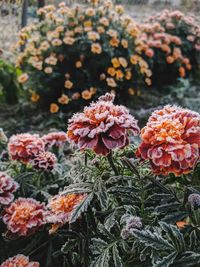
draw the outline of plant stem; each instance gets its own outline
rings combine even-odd
[[[113,161],[112,154],[113,153],[109,153],[107,157],[108,161],[116,176],[120,175],[119,174],[119,173]]]

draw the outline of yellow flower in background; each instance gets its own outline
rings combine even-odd
[[[138,56],[136,55],[131,55],[130,60],[130,62],[134,65],[136,65],[138,62]]]
[[[68,89],[71,89],[73,86],[73,82],[70,81],[70,80],[66,80],[68,81],[65,81],[65,83],[64,87]]]
[[[85,12],[86,15],[91,17],[95,16],[96,12],[93,8],[87,8]]]
[[[76,68],[81,68],[82,66],[82,62],[81,61],[77,61],[75,64]]]
[[[116,68],[120,67],[120,63],[118,59],[117,58],[113,58],[111,61],[114,68]]]
[[[40,46],[39,49],[43,51],[46,51],[50,46],[48,41],[43,41]]]
[[[136,92],[133,88],[129,88],[128,91],[129,95],[135,95],[136,93]]]
[[[83,24],[85,28],[88,28],[92,27],[92,21],[90,20],[88,20],[83,23]]]
[[[105,32],[105,28],[102,26],[98,26],[97,28],[97,32],[100,34],[104,33]]]
[[[118,36],[118,35],[117,31],[111,29],[107,31],[107,33],[110,37],[115,38],[119,37]]]
[[[146,78],[145,81],[148,86],[151,86],[152,82],[150,78]]]
[[[109,20],[105,17],[103,17],[99,19],[99,23],[105,26],[109,26]]]
[[[58,32],[63,32],[64,30],[64,26],[61,25],[57,27],[56,30]]]
[[[132,74],[130,70],[126,71],[126,72],[125,76],[126,80],[130,80],[132,76]]]
[[[117,70],[116,73],[116,79],[118,80],[123,78],[124,76],[123,72],[121,70]]]
[[[30,78],[29,77],[27,73],[25,73],[21,74],[18,78],[18,82],[24,84],[22,83],[28,82],[26,81]]]
[[[108,78],[106,79],[108,86],[113,87],[117,87],[117,85],[114,79],[112,78]]]
[[[116,70],[115,72],[115,68],[111,67],[109,67],[107,71],[107,73],[111,76],[115,76]]]
[[[96,54],[101,54],[102,52],[102,48],[100,44],[98,43],[93,43],[91,46],[91,51]]]
[[[59,39],[53,39],[52,42],[51,42],[53,46],[58,46],[62,45],[62,41]]]
[[[45,69],[44,67],[44,72],[48,74],[52,73],[53,71],[52,67],[46,67]]]
[[[93,95],[96,94],[97,89],[95,87],[91,87],[90,90],[90,91]]]
[[[81,94],[82,98],[86,100],[87,100],[91,99],[92,95],[93,95],[91,91],[87,90],[84,90]]]
[[[121,42],[121,46],[122,44],[123,48],[128,48],[128,41],[126,39],[122,39]]]
[[[52,103],[50,106],[50,112],[53,113],[57,113],[59,111],[59,107],[56,103]]]
[[[116,5],[115,8],[116,12],[120,14],[124,13],[124,9],[122,5]]]
[[[35,103],[36,101],[37,103],[40,97],[39,94],[38,94],[34,92],[33,92],[31,96],[31,101]]]
[[[128,64],[127,60],[125,58],[121,57],[118,58],[118,59],[122,67],[126,68]]]
[[[91,31],[87,33],[88,39],[94,41],[98,40],[99,38],[100,40],[100,37],[98,33],[94,31]]]
[[[63,42],[68,45],[73,45],[75,41],[75,39],[71,37],[68,36],[63,38]]]
[[[45,59],[45,63],[52,65],[56,65],[57,63],[57,58],[53,56],[51,56]]]
[[[58,98],[58,102],[61,104],[68,104],[69,102],[69,97],[67,95],[63,94],[62,94],[60,98]]]

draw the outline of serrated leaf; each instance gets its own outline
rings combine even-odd
[[[104,225],[106,229],[110,232],[110,231],[114,225],[116,221],[115,218],[115,213],[114,212],[112,213],[108,216],[107,217],[105,220]]]
[[[132,186],[113,186],[112,188],[111,186],[108,190],[108,193],[114,193],[129,194],[134,192],[138,192],[138,189]]]
[[[153,233],[149,230],[135,230],[134,229],[133,234],[137,239],[138,237],[139,242],[143,243],[147,246],[149,246],[157,250],[172,250],[174,249],[172,245],[165,239],[162,236],[155,232]]]
[[[116,244],[115,244],[112,249],[113,257],[113,262],[114,260],[115,267],[123,267],[122,260],[119,254],[119,252]]]
[[[161,227],[166,233],[171,242],[178,252],[181,252],[185,250],[186,248],[186,247],[183,235],[177,227],[173,225],[165,223],[166,222],[161,222],[159,223]]]
[[[109,259],[110,261],[109,249],[105,249],[102,254],[95,259],[91,264],[90,267],[109,267]]]
[[[162,260],[158,261],[155,263],[154,262],[154,267],[169,267],[174,261],[177,255],[177,252],[174,252],[170,254],[165,257],[162,258]]]
[[[69,223],[72,223],[76,221],[78,217],[79,218],[81,214],[81,213],[85,212],[87,209],[89,205],[93,198],[93,193],[89,193],[91,194],[87,195],[85,199],[75,207],[70,217],[70,219]]]
[[[185,252],[183,256],[178,260],[175,262],[176,266],[176,267],[181,266],[179,267],[188,266],[192,266],[196,264],[200,263],[200,254],[198,253],[193,252],[189,251],[187,252]]]

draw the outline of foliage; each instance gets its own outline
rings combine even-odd
[[[9,104],[16,104],[18,101],[18,99],[20,87],[19,83],[17,81],[17,72],[13,64],[0,58],[0,100],[1,102],[5,102]]]
[[[115,90],[120,101],[126,100],[129,94],[134,94],[139,85],[144,78],[149,85],[151,72],[148,68],[148,65],[139,54],[139,49],[141,45],[140,35],[140,31],[134,20],[129,16],[123,13],[123,6],[118,6],[114,7],[110,1],[106,1],[96,5],[96,0],[91,7],[78,5],[70,8],[61,3],[58,9],[53,6],[47,6],[38,10],[41,21],[33,25],[28,26],[21,31],[18,46],[24,45],[25,49],[18,57],[18,64],[25,73],[18,79],[24,84],[27,80],[26,88],[32,93],[31,101],[41,103],[44,107],[48,107],[52,113],[57,112],[59,108],[67,110],[69,105],[72,107],[76,107],[86,103],[95,96],[98,96],[107,91]]]

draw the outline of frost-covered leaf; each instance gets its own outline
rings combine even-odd
[[[165,257],[164,257],[160,260],[155,263],[154,262],[154,267],[169,267],[174,261],[177,255],[177,252],[174,252],[170,254]]]
[[[118,249],[116,244],[115,244],[112,249],[113,256],[113,260],[115,265],[115,267],[123,267],[123,265],[121,257],[120,257]]]

